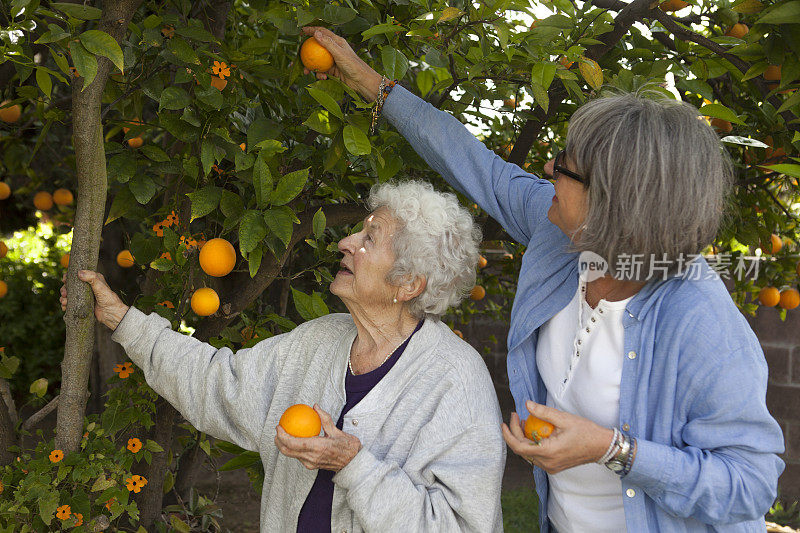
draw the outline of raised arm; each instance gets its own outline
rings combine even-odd
[[[134,307],[127,307],[110,288],[101,274],[90,271],[79,271],[79,278],[91,286],[95,299],[95,315],[99,321],[114,331],[112,339],[121,344],[130,358],[142,371],[148,384],[171,404],[196,428],[213,436],[230,441],[247,450],[257,451],[259,439],[274,391],[281,343],[286,340],[289,333],[270,338],[249,349],[242,349],[235,353],[227,348],[218,349],[199,340],[171,330],[171,322],[156,314],[146,315]],[[67,306],[67,288],[62,286],[60,299],[63,311]]]
[[[463,124],[448,113],[439,110],[399,86],[395,86],[385,101],[382,112],[433,169],[442,175],[451,185],[474,201],[491,216],[496,219],[515,240],[527,245],[536,229],[544,225],[551,227],[545,216],[555,193],[552,184],[525,172],[516,165],[507,162],[490,150],[470,133]],[[376,99],[382,77],[357,56],[346,41],[323,27],[306,27],[304,32],[315,37],[334,57],[335,65],[329,72],[318,76],[333,75],[358,92],[369,102]]]

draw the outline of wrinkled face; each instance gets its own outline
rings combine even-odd
[[[398,224],[387,208],[382,207],[370,214],[364,221],[362,230],[342,239],[338,244],[339,251],[343,253],[339,271],[330,286],[331,292],[342,299],[351,311],[353,306],[370,308],[377,306],[390,305],[397,294],[398,288],[387,282],[387,276],[395,261],[395,256],[391,244]]]
[[[578,181],[560,173],[556,172],[555,179],[555,194],[548,212],[548,219],[567,235],[574,238],[574,234],[585,220],[588,208],[588,192],[584,185]],[[544,172],[548,177],[553,176],[555,160],[551,159],[544,165]],[[567,157],[560,164],[570,170],[575,170],[574,166]]]

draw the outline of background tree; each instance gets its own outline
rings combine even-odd
[[[246,466],[260,490],[258,456],[219,442],[213,449],[207,437],[182,424],[176,412],[124,367],[114,372],[108,401],[93,400],[94,412],[85,417],[88,381],[97,399],[120,354],[99,351],[92,367],[91,345],[108,345],[108,331],[95,333],[88,289],[76,280],[77,269],[101,267],[131,305],[166,316],[176,327],[212,344],[238,349],[342,306],[319,287],[331,281],[337,242],[366,212],[362,202],[371,184],[400,176],[426,179],[447,188],[396,132],[382,123],[374,135],[369,133],[371,107],[337,81],[304,76],[298,56],[303,25],[324,25],[346,37],[360,55],[378,70],[483,133],[485,142],[502,156],[534,173],[563,145],[570,114],[605,85],[631,90],[651,84],[699,107],[718,130],[737,168],[729,218],[712,250],[735,266],[741,257],[769,251],[758,272],[732,284],[734,299],[745,312],[753,312],[763,286],[778,290],[761,301],[788,309],[797,305],[796,206],[800,167],[793,158],[798,140],[800,1],[668,2],[600,0],[573,2],[357,1],[110,1],[94,4],[15,0],[0,5],[0,92],[0,182],[8,184],[9,195],[0,194],[0,229],[6,235],[35,221],[34,192],[73,189],[78,203],[50,206],[39,196],[36,206],[61,234],[73,230],[67,285],[73,298],[67,311],[61,375],[52,376],[53,390],[60,388],[57,438],[39,442],[37,449],[9,448],[26,461],[5,457],[4,484],[26,489],[0,495],[0,526],[8,513],[35,530],[50,526],[60,505],[84,483],[86,497],[74,504],[93,517],[150,528],[161,522],[164,492],[174,501],[185,501],[200,464],[220,449],[239,454],[228,468]],[[454,327],[477,312],[505,317],[522,249],[472,205],[484,226],[489,263],[478,276],[491,298],[465,303],[446,318]],[[12,405],[25,399],[34,376],[18,365],[32,349],[19,339],[7,345],[0,378],[11,379],[0,415],[0,434],[16,442],[24,423]],[[222,238],[234,245],[234,270],[223,277],[208,276],[201,267],[199,248],[211,238]],[[113,449],[134,455],[126,469],[89,470],[88,450]],[[205,317],[190,299],[201,288],[214,289],[221,303]],[[8,297],[19,298],[27,289],[0,260],[0,279],[8,278]],[[68,466],[76,473],[54,485],[44,482],[46,472]],[[146,429],[141,439],[146,462],[123,444]],[[135,474],[148,481],[136,491],[121,486]],[[23,484],[22,468],[41,474],[41,482]],[[49,457],[53,448],[67,452],[61,467]],[[46,493],[47,506],[24,507]],[[133,266],[117,257],[122,250],[130,250]],[[12,325],[0,322],[0,343]],[[17,311],[17,321],[35,319]],[[40,389],[43,403],[55,399]]]

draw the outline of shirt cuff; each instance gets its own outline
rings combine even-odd
[[[641,487],[652,497],[660,495],[669,483],[669,474],[674,466],[674,455],[672,451],[672,447],[636,438],[636,455],[630,471],[623,479],[626,482]]]
[[[132,306],[130,306],[126,313],[113,332],[111,338],[114,341],[120,344],[125,344],[134,340],[140,335],[144,328],[147,317],[143,312]]]
[[[335,484],[345,489],[350,490],[356,487],[368,476],[377,469],[380,462],[376,457],[363,446],[349,463],[337,473],[333,476],[332,480]]]
[[[416,107],[425,102],[424,101],[400,85],[395,84],[384,103],[381,113],[391,123],[398,129],[401,129],[405,124],[414,114]]]

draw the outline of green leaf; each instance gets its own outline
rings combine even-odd
[[[154,145],[147,144],[141,147],[140,150],[144,155],[153,161],[158,162],[169,162],[170,160],[169,156],[160,148]]]
[[[791,96],[784,101],[777,111],[778,114],[797,105],[800,104],[800,92],[795,91]]]
[[[73,41],[68,44],[72,60],[75,67],[83,82],[82,91],[92,83],[96,76],[97,72],[97,62],[96,57],[92,54],[79,42]]]
[[[597,62],[589,58],[581,57],[579,65],[579,71],[589,85],[596,90],[602,86],[603,82],[603,74],[601,68]]]
[[[162,109],[176,110],[183,109],[191,104],[191,98],[185,90],[179,87],[169,86],[162,90],[159,101],[159,111]]]
[[[189,525],[185,522],[180,519],[176,514],[170,514],[170,524],[173,529],[179,533],[191,533],[191,529]]]
[[[118,42],[108,34],[99,30],[88,30],[78,36],[80,41],[88,51],[98,56],[102,56],[106,57],[122,72],[124,72],[124,61],[123,54]]]
[[[744,124],[744,122],[730,109],[720,104],[713,103],[702,106],[699,110],[700,113],[710,117],[723,119],[733,123]]]
[[[115,155],[108,160],[107,168],[108,176],[116,180],[121,183],[126,183],[136,172],[137,165],[135,156],[129,152],[123,152],[123,153]]]
[[[164,449],[157,442],[153,440],[147,439],[144,448],[154,453],[157,453],[164,452]]]
[[[785,175],[793,177],[800,178],[800,165],[794,164],[774,164],[772,165],[764,165],[759,168],[767,168]]]
[[[296,197],[302,190],[308,178],[310,167],[305,169],[299,170],[285,175],[281,177],[275,189],[270,198],[271,205],[284,205]]]
[[[293,220],[295,216],[292,210],[285,206],[274,209],[267,210],[264,214],[265,221],[272,232],[288,247],[293,233]]]
[[[326,3],[323,9],[323,12],[320,18],[325,21],[335,25],[345,24],[355,18],[358,14],[357,10],[350,8]]]
[[[253,251],[247,256],[249,271],[251,278],[254,278],[258,271],[260,267],[263,255],[263,246],[259,243]]]
[[[198,24],[198,25],[176,27],[175,31],[177,34],[190,39],[205,42],[216,42],[217,40],[213,35]],[[198,19],[194,19],[195,23]]]
[[[91,489],[91,492],[103,491],[117,484],[113,478],[108,478],[103,474],[101,474],[94,483]]]
[[[251,150],[261,142],[267,139],[274,139],[278,137],[282,129],[279,124],[265,118],[261,118],[253,121],[248,128],[247,133],[247,147]]]
[[[45,378],[41,378],[36,380],[31,383],[29,391],[37,396],[41,398],[46,394],[48,386],[48,380]]]
[[[767,24],[785,24],[800,23],[800,0],[794,0],[770,7],[764,14],[757,19],[756,24],[760,23]]]
[[[307,126],[311,129],[325,135],[330,135],[339,130],[340,122],[336,119],[331,119],[327,110],[323,109],[318,109],[313,111],[307,120],[303,124]]]
[[[366,30],[361,33],[363,40],[366,40],[376,35],[388,34],[406,31],[406,29],[404,26],[395,24],[379,24]]]
[[[201,161],[203,168],[204,175],[208,175],[211,171],[212,167],[215,162],[216,149],[212,141],[208,138],[204,138],[201,145]]]
[[[128,186],[133,195],[138,203],[143,205],[148,203],[153,197],[157,191],[158,187],[151,177],[143,174],[137,174],[128,182]]]
[[[175,267],[174,263],[165,258],[158,258],[150,263],[150,267],[156,270],[161,271],[169,271]]]
[[[0,378],[7,379],[11,379],[18,367],[20,362],[19,358],[14,356],[10,356],[3,355],[0,361]]]
[[[52,492],[48,490],[43,495],[40,491],[38,498],[38,502],[39,516],[48,527],[54,517],[59,504],[59,494],[56,492]]]
[[[258,150],[260,156],[266,159],[278,153],[285,152],[286,148],[280,141],[273,139],[267,139],[259,142],[255,145],[255,149]]]
[[[187,195],[190,199],[191,203],[191,217],[190,222],[196,219],[204,216],[212,212],[219,205],[222,189],[216,186],[210,185]]]
[[[349,152],[355,155],[365,155],[371,153],[371,144],[365,132],[356,126],[350,125],[346,125],[343,129],[343,138],[345,146]]]
[[[36,80],[37,84],[44,94],[49,98],[51,97],[52,86],[52,82],[51,78],[46,69],[42,68],[36,68]]]
[[[321,238],[325,230],[327,222],[325,214],[320,207],[313,217],[312,222],[313,233],[317,239]]]
[[[258,453],[250,451],[246,451],[231,459],[217,469],[220,471],[229,471],[250,466],[260,461],[260,457]]]
[[[546,89],[537,83],[532,81],[530,88],[535,101],[542,109],[546,114],[549,106],[549,95]]]
[[[177,36],[173,36],[173,38],[169,40],[168,49],[181,61],[188,64],[197,65],[201,64],[195,51],[185,40]]]
[[[255,162],[253,169],[253,183],[255,191],[256,205],[260,208],[265,206],[270,193],[272,190],[273,181],[271,173],[266,161],[260,153]]]
[[[464,13],[459,9],[455,7],[446,7],[443,11],[437,22],[438,23],[445,22],[457,17]]]
[[[381,58],[385,73],[388,78],[397,80],[402,79],[409,67],[409,61],[403,53],[388,45],[381,47]]]
[[[50,7],[61,11],[65,13],[69,16],[81,20],[98,20],[102,15],[101,9],[89,6],[74,3],[60,2],[50,3]]]
[[[343,114],[339,105],[331,95],[319,89],[311,87],[307,87],[306,89],[313,98],[332,114],[340,119],[344,119]]]
[[[329,312],[327,307],[322,299],[320,293],[314,292],[310,296],[292,287],[292,293],[295,307],[300,315],[306,320],[312,320],[321,316],[327,315]]]
[[[196,89],[195,94],[200,101],[205,104],[214,109],[219,110],[224,103],[224,98],[219,90],[213,87],[208,87],[204,89]]]
[[[312,307],[314,314],[318,317],[328,315],[329,311],[323,299],[321,294],[315,291],[312,295]]]
[[[244,204],[242,199],[239,195],[227,190],[223,190],[220,202],[220,209],[226,217],[236,217],[241,216],[244,211]]]
[[[115,196],[109,209],[109,214],[104,224],[106,225],[115,220],[127,214],[133,207],[137,206],[136,200],[128,187],[125,187],[120,189],[116,196]]]
[[[253,210],[247,210],[242,217],[239,228],[239,242],[241,254],[244,256],[254,250],[257,245],[262,241],[267,234],[267,227],[261,212]]]
[[[540,62],[533,65],[531,72],[531,76],[532,82],[536,83],[546,90],[549,88],[555,76],[557,68],[554,63]]]

